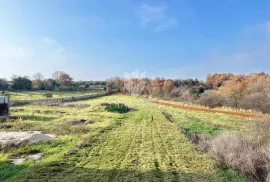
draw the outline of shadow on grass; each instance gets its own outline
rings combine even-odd
[[[195,181],[213,181],[214,178],[209,174],[195,173],[190,173],[171,171],[164,172],[157,168],[153,170],[142,172],[142,171],[118,169],[109,170],[99,169],[95,169],[79,167],[74,166],[66,163],[55,162],[46,165],[40,166],[30,167],[24,170],[18,175],[14,178],[9,178],[9,181],[31,182],[60,181],[84,182],[97,181],[105,181],[109,182],[114,181],[150,181]]]

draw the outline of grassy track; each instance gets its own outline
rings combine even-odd
[[[153,103],[161,105],[168,106],[181,109],[183,110],[196,111],[201,111],[215,113],[229,114],[230,115],[246,117],[253,117],[258,116],[252,113],[235,112],[231,111],[218,110],[214,109],[194,107],[190,106],[186,106],[175,104],[168,103],[164,102],[160,102],[156,101]]]
[[[72,96],[85,95],[97,93],[99,92],[95,91],[68,91],[64,92],[48,91],[29,91],[25,92],[7,92],[6,95],[9,95],[11,100],[32,100],[45,99],[44,94],[48,92],[52,93],[52,98],[73,97]],[[99,91],[102,92],[102,91],[103,90]]]
[[[162,115],[158,106],[139,98],[127,96],[116,95],[93,99],[84,102],[91,104],[91,108],[81,109],[75,109],[56,107],[52,108],[45,106],[23,106],[24,111],[16,114],[31,118],[24,121],[20,121],[4,123],[0,123],[0,129],[5,130],[32,130],[38,127],[41,130],[51,133],[57,134],[59,139],[55,142],[35,144],[0,152],[0,169],[10,170],[9,175],[2,179],[9,181],[88,181],[181,181],[222,181],[217,169],[207,154],[203,154],[196,151],[195,146],[188,140],[175,123],[171,122]],[[40,162],[35,163],[31,162],[27,162],[15,168],[6,162],[9,156],[32,151],[38,150],[44,154],[44,159]],[[107,111],[98,104],[105,102],[121,102],[137,110],[125,114],[113,113]],[[91,119],[97,121],[94,125],[85,125],[65,127],[65,120],[76,118]],[[54,114],[50,115],[36,114],[31,113],[31,109],[48,109],[66,111],[68,114]],[[174,117],[184,118],[183,113],[179,114],[169,109],[168,111],[173,113]]]
[[[210,125],[215,126],[219,128],[221,128],[233,130],[242,130],[246,129],[247,125],[249,124],[250,118],[243,117],[239,116],[235,116],[221,113],[213,113],[205,112],[199,111],[201,112],[186,110],[182,110],[178,108],[169,107],[165,106],[160,106],[159,108],[163,110],[172,115],[173,119],[182,122],[199,122]]]

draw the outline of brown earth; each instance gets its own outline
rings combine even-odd
[[[167,103],[161,102],[152,102],[159,105],[168,106],[181,109],[184,110],[199,111],[208,112],[217,113],[228,114],[236,116],[249,117],[257,117],[262,115],[258,115],[251,113],[246,113],[238,112],[226,111],[210,109],[205,108],[201,108],[189,106],[185,106],[174,104]]]

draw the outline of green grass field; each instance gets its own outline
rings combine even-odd
[[[73,96],[84,95],[98,93],[104,92],[103,91],[102,89],[100,92],[96,91],[68,91],[64,92],[48,91],[39,91],[15,92],[6,92],[6,95],[10,96],[10,99],[13,100],[32,100],[43,99],[47,99],[44,96],[45,93],[52,93],[53,98],[71,97]]]
[[[130,96],[114,95],[82,101],[92,106],[84,109],[55,106],[54,107],[29,105],[11,108],[24,110],[11,114],[26,118],[22,120],[0,123],[0,131],[42,131],[46,133],[58,135],[56,140],[6,149],[0,150],[0,181],[76,181],[80,182],[97,181],[184,181],[208,181],[246,181],[245,176],[233,171],[215,166],[209,155],[198,152],[195,147],[182,132],[181,127],[200,133],[216,135],[226,130],[245,130],[246,123],[242,122],[244,118],[222,114],[188,111],[155,105],[144,99]],[[20,165],[11,164],[7,161],[10,157],[34,152],[40,152],[45,157],[39,162],[27,161]],[[123,103],[134,110],[127,113],[121,113],[116,110],[108,109],[100,103]],[[69,125],[65,121],[80,119],[93,120],[94,124]],[[33,114],[32,110],[43,110],[64,111],[66,114]],[[168,112],[172,118],[170,122],[160,111]]]

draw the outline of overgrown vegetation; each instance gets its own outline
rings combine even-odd
[[[252,110],[256,112],[270,113],[270,75],[263,72],[261,73],[252,73],[248,75],[241,74],[239,75],[234,75],[230,73],[225,73],[208,75],[206,81],[198,81],[198,79],[189,79],[183,80],[175,79],[175,80],[160,78],[151,79],[147,78],[136,79],[138,78],[123,79],[118,77],[107,79],[107,90],[111,92],[114,89],[122,93],[129,93],[133,95],[143,95],[152,98],[154,97],[159,98],[192,103],[210,107],[212,108],[221,107],[230,107],[236,109],[243,109]]]
[[[182,111],[175,108],[170,108],[162,107],[171,117],[170,121],[175,122],[184,132],[189,139],[195,144],[198,151],[209,153],[217,165],[223,169],[228,168],[238,171],[240,176],[247,175],[253,181],[266,181],[268,175],[270,171],[270,153],[269,149],[270,143],[270,136],[269,132],[270,126],[270,122],[269,118],[248,120],[243,118],[234,119],[236,121],[246,127],[236,128],[231,125],[216,124],[212,122],[210,117],[201,117],[204,115],[209,116],[214,114],[212,114],[201,112],[186,111]],[[187,113],[192,113],[194,114],[187,115]],[[216,114],[216,121],[218,118]]]
[[[270,122],[269,117],[268,119],[258,120],[253,121],[250,128],[247,133],[231,132],[222,134],[215,138],[212,143],[211,154],[215,160],[219,165],[224,165],[235,169],[252,176],[255,180],[260,181],[265,181],[269,173],[270,161],[270,153],[269,149],[270,141],[270,136],[269,132],[270,126]]]

